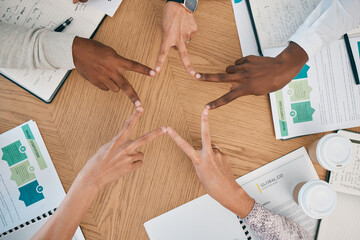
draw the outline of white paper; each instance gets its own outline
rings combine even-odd
[[[352,240],[356,240],[360,238],[360,223],[359,219],[360,213],[360,197],[343,193],[337,193],[337,204],[335,209],[330,215],[321,220],[318,236],[317,239],[320,240],[338,240],[343,239]]]
[[[98,10],[112,17],[113,17],[116,11],[119,7],[122,2],[122,0],[88,0],[88,2],[86,4],[97,9]]]
[[[65,193],[45,145],[35,122],[30,121],[19,126],[0,135],[0,220],[0,234],[31,220],[58,207],[65,196]],[[27,236],[29,239],[37,230],[42,222],[46,222],[42,221],[30,224],[22,234],[22,230],[17,230],[19,235]],[[8,235],[10,239],[15,239],[12,233]],[[26,235],[30,231],[31,235]]]
[[[336,171],[332,171],[330,175],[329,183],[331,184],[335,191],[360,196],[360,133],[352,133],[354,132],[340,130],[338,133],[347,137],[352,141],[353,152],[353,156],[351,164],[343,170]]]
[[[317,221],[306,216],[295,203],[292,197],[293,188],[299,183],[319,178],[304,147],[293,152],[258,169],[237,179],[237,181],[246,191],[252,197],[258,202],[264,205],[275,212],[282,214],[297,222],[314,235]],[[227,240],[247,240],[247,239],[235,214],[223,207],[208,195],[204,195],[171,211],[157,217],[144,223],[144,226],[150,239],[153,240],[163,240],[167,239],[178,240],[197,240],[201,239],[214,240],[222,239]],[[252,239],[257,239],[253,232],[247,228],[251,233]]]
[[[281,47],[286,46],[290,37],[294,34],[299,27],[316,7],[321,0],[298,0],[294,1],[284,0],[252,0],[251,3],[251,7],[260,43],[262,49]]]
[[[355,81],[346,50],[344,40],[337,40],[325,46],[313,59],[308,61],[299,75],[282,89],[276,92],[270,93],[270,97],[275,133],[277,139],[286,139],[316,133],[360,126],[360,85],[356,85]],[[276,56],[283,49],[266,49],[264,52],[266,56]],[[358,63],[360,60],[359,44],[356,48],[358,53],[355,58]],[[360,43],[360,38],[356,38],[356,42]]]
[[[250,55],[252,55],[259,56],[259,52],[257,46],[253,29],[251,24],[250,19],[249,13],[246,4],[247,3],[243,0],[232,0],[232,4],[236,23],[238,33],[243,57]]]
[[[72,1],[54,0],[2,0],[0,7],[0,21],[12,24],[21,25],[30,28],[43,27],[53,29],[67,19],[73,17],[73,22],[62,32],[75,34],[80,37],[89,38],[98,26],[104,16],[102,13],[94,9],[83,4],[73,4]],[[0,72],[18,84],[36,95],[45,101],[49,101],[57,90],[64,78],[68,70],[60,69],[54,71],[34,70],[26,70],[6,69],[2,68]]]

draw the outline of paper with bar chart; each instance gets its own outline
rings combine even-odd
[[[309,60],[298,75],[288,84],[282,89],[276,92],[270,93],[270,98],[276,139],[287,139],[310,134],[360,126],[360,85],[356,85],[354,77],[346,50],[344,41],[340,39],[329,44],[325,47],[313,58]],[[360,66],[360,38],[353,38],[351,41],[355,55],[355,60],[358,66]],[[281,52],[282,48],[276,48],[263,50],[266,56],[275,56]]]

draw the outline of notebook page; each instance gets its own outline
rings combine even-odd
[[[122,2],[122,0],[109,0],[105,1],[101,0],[90,0],[92,1],[88,1],[86,4],[93,7],[106,14],[112,17],[115,13],[116,11],[119,7]]]
[[[335,210],[328,216],[322,220],[320,226],[317,238],[319,240],[324,240],[355,239],[359,239],[360,233],[360,224],[359,220],[360,212],[360,197],[343,193],[337,193],[337,204]]]
[[[260,43],[262,49],[272,48],[286,46],[289,38],[294,34],[300,25],[304,22],[306,18],[316,7],[321,0],[298,0],[294,1],[284,0],[250,0],[251,7]]]
[[[353,151],[353,158],[352,162],[349,166],[342,170],[334,172],[331,172],[329,183],[331,184],[335,191],[360,196],[360,133],[352,133],[354,132],[340,130],[338,133],[347,137],[352,141]]]
[[[104,15],[96,10],[83,4],[72,5],[72,1],[54,0],[2,0],[0,7],[0,21],[7,23],[26,26],[30,28],[43,27],[53,29],[65,20],[71,17],[74,18],[73,22],[62,32],[66,33],[72,33],[82,37],[89,38],[95,30],[102,19]],[[46,101],[50,100],[52,96],[62,81],[68,70],[60,69],[54,71],[44,70],[24,70],[6,69],[2,68],[0,72],[23,87]]]

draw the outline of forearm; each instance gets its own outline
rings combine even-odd
[[[262,206],[258,203],[255,203],[253,208],[249,214],[243,219],[246,224],[258,235],[260,239],[266,240],[275,239],[312,239],[311,235],[303,228],[299,225],[291,220],[270,211]]]
[[[70,189],[68,193],[60,205],[55,213],[41,228],[31,239],[43,239],[49,240],[53,239],[60,240],[65,239],[67,240],[72,238],[75,232],[87,210],[95,198],[98,192],[97,188],[93,187],[88,181],[79,174]]]
[[[295,42],[305,50],[310,58],[316,54],[324,45],[331,41],[338,39],[348,31],[356,27],[360,22],[360,0],[322,0],[316,8],[307,18],[294,35],[289,40]]]
[[[72,44],[75,36],[71,34],[58,33],[44,28],[31,29],[20,26],[4,23],[0,23],[0,68],[25,69],[56,69],[60,68],[67,69],[72,69],[74,66],[72,55]]]

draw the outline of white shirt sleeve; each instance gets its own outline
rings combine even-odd
[[[348,31],[355,28],[360,22],[360,0],[322,0],[313,12],[309,15],[305,21],[296,32],[289,40],[296,43],[305,50],[309,58],[313,57],[324,45],[333,40],[339,39],[344,34]]]
[[[31,29],[16,25],[4,23],[0,23],[0,68],[25,69],[57,69],[61,68],[66,69],[73,69],[74,67],[72,52],[72,46],[75,35],[55,32],[44,28],[39,28]]]

